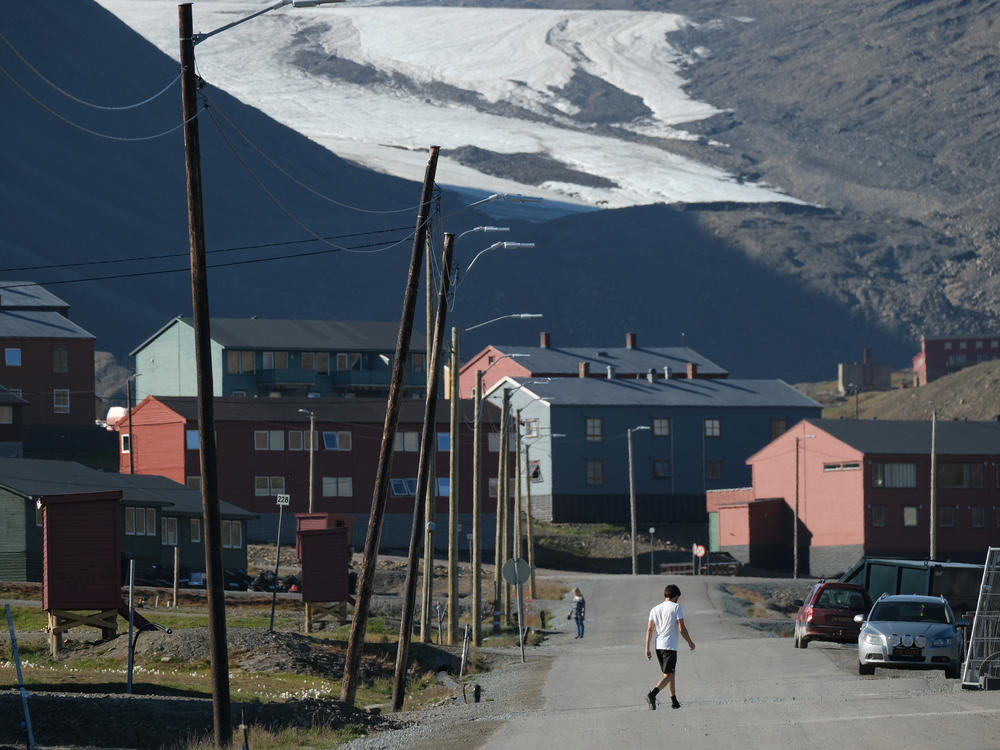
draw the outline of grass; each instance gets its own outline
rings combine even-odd
[[[274,732],[255,725],[246,728],[246,733],[238,730],[233,737],[233,744],[254,748],[254,750],[298,750],[302,748],[337,747],[366,734],[365,728],[357,725],[350,725],[337,729],[330,729],[326,727],[290,728]],[[211,737],[197,742],[177,745],[173,750],[215,750],[215,744]]]

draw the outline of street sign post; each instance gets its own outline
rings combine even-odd
[[[274,586],[272,596],[272,604],[271,608],[269,632],[273,632],[278,578],[280,558],[280,539],[283,509],[290,505],[290,494],[277,494],[275,497],[279,512],[277,529],[276,550],[276,558],[274,578]]]
[[[525,663],[525,642],[523,585],[530,577],[531,569],[527,562],[520,558],[510,558],[503,566],[501,572],[504,579],[510,584],[516,586],[518,605],[518,615],[519,637],[521,652],[521,662]]]

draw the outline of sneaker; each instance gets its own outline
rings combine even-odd
[[[672,696],[671,699],[672,708],[674,709],[678,709],[682,706],[681,705],[677,699],[676,697]]]
[[[646,695],[648,705],[649,705],[650,709],[655,710],[656,708],[656,696],[651,692]]]

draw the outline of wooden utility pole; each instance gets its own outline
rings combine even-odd
[[[133,409],[131,384],[133,376],[129,376],[126,380],[126,396],[128,420],[129,450],[129,474],[135,474],[135,465],[134,461],[135,449],[135,441],[132,426],[132,409]]]
[[[511,421],[510,406],[510,391],[505,388],[504,414],[502,418],[505,424],[501,431],[501,442],[502,472],[500,496],[502,503],[501,549],[500,568],[497,572],[501,587],[503,620],[504,625],[509,625],[511,621],[511,587],[502,576],[502,566],[510,557],[511,540],[510,495],[510,454],[509,450]]]
[[[420,548],[423,537],[424,517],[424,500],[430,475],[435,473],[430,461],[436,432],[436,409],[438,380],[441,367],[441,354],[446,316],[452,254],[454,236],[449,234],[445,236],[439,297],[434,330],[433,348],[428,373],[428,398],[425,403],[424,421],[420,446],[413,519],[399,635],[392,696],[392,707],[394,711],[401,711],[404,700],[409,647],[411,641]]]
[[[521,409],[517,409],[514,428],[515,434],[515,475],[516,481],[513,526],[513,557],[523,559],[522,552],[522,529],[521,522],[522,500],[522,478],[523,480],[521,457],[521,426],[522,422]]]
[[[481,624],[481,552],[482,540],[481,531],[482,497],[481,448],[481,420],[483,372],[477,369],[474,399],[473,463],[472,530],[471,575],[472,641],[475,646],[480,646],[482,641]]]
[[[431,642],[430,626],[430,615],[433,599],[436,503],[438,493],[436,463],[436,430],[434,430],[432,444],[428,446],[430,466],[434,467],[427,488],[424,511],[426,522],[424,544],[424,571],[419,624],[421,642],[427,643]],[[435,307],[433,261],[434,238],[430,235],[427,240],[429,248],[425,256],[426,337],[426,345],[425,368],[432,351],[435,321]],[[432,395],[428,377],[426,395],[426,399],[436,398],[436,393]]]
[[[458,327],[453,327],[451,332],[450,379],[449,504],[448,580],[447,644],[457,645],[459,635],[458,566],[459,548],[459,428],[460,408],[459,387],[459,354],[460,336]]]
[[[510,389],[504,388],[502,394],[502,402],[500,424],[496,509],[495,569],[494,574],[494,617],[501,605],[502,568],[505,552],[505,535],[504,530],[506,525],[505,508],[505,489],[504,476],[507,470],[505,457],[507,453],[506,447],[508,415],[509,411]]]
[[[632,575],[636,576],[638,572],[637,553],[637,514],[635,490],[632,431],[630,427],[627,431],[627,444],[630,500],[630,524]]]
[[[936,559],[936,449],[936,430],[937,416],[936,409],[932,409],[931,432],[930,467],[929,524],[929,559],[932,561]]]
[[[192,10],[191,3],[178,5],[182,103],[184,130],[191,278],[195,343],[200,470],[203,513],[207,596],[209,605],[209,645],[212,679],[213,730],[217,747],[227,747],[232,739],[228,652],[225,613],[225,586],[222,564],[222,542],[215,441],[211,347],[207,275],[205,253],[202,189]]]
[[[800,443],[800,437],[795,437],[795,489],[794,504],[793,527],[793,578],[797,580],[799,571],[799,546],[798,537],[799,515],[799,479],[800,453],[799,449]]]
[[[393,445],[396,434],[406,366],[409,357],[410,343],[426,235],[426,225],[431,204],[439,147],[431,145],[425,173],[415,232],[408,277],[405,289],[400,327],[397,340],[380,453],[355,607],[355,613],[348,641],[341,692],[341,700],[353,706],[360,677],[360,669],[370,604],[372,598],[382,523],[387,502],[392,463]]]
[[[528,589],[529,596],[534,600],[535,594],[535,577],[534,548],[532,522],[531,483],[532,479],[530,465],[530,444],[526,442],[524,462],[525,466],[525,497],[526,503],[525,507],[527,544],[527,560],[530,570],[529,574]]]

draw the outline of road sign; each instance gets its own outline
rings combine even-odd
[[[511,558],[502,566],[502,576],[510,585],[516,585],[525,583],[530,578],[530,567],[526,561],[520,558]]]
[[[289,506],[290,502],[290,494],[276,494],[276,505],[285,507]]]
[[[705,546],[699,544],[694,546],[694,555],[699,558],[703,557],[706,552]]]

